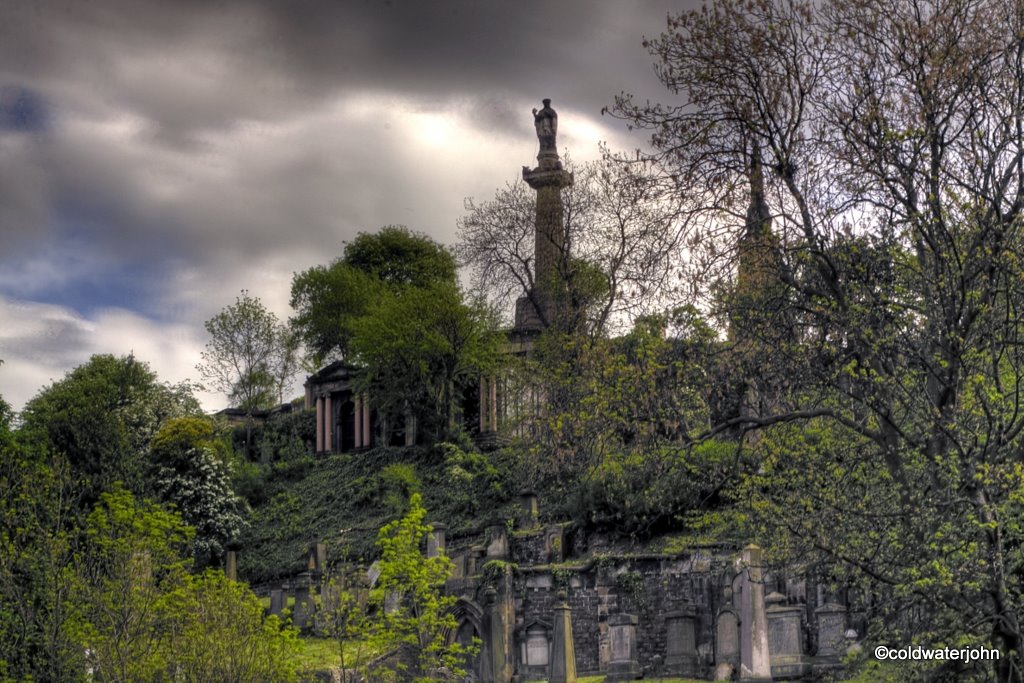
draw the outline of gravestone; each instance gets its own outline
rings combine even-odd
[[[270,614],[275,615],[280,617],[285,606],[285,591],[279,588],[270,590]]]
[[[691,605],[679,610],[665,613],[666,633],[666,646],[665,669],[667,673],[692,677],[697,675],[699,667],[699,659],[696,644],[696,610]]]
[[[310,623],[313,609],[312,601],[310,597],[311,577],[310,572],[303,572],[296,577],[294,588],[293,625],[297,628],[302,630]]]
[[[846,646],[845,639],[846,627],[846,607],[837,603],[831,602],[823,605],[816,610],[818,647],[815,664],[820,665],[836,665],[845,654]]]
[[[724,608],[719,612],[716,622],[716,638],[715,661],[716,665],[727,664],[734,669],[738,667],[740,654],[739,639],[739,621],[738,616],[732,608]]]
[[[804,652],[801,623],[803,608],[797,605],[787,605],[785,595],[775,592],[765,597],[768,626],[768,634],[772,679],[791,679],[800,678],[811,673],[811,660]]]
[[[636,679],[640,677],[641,671],[637,656],[636,630],[638,619],[635,615],[627,614],[616,614],[608,616],[608,621],[610,644],[610,658],[606,683],[614,683]]]

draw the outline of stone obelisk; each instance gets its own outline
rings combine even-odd
[[[523,180],[537,192],[535,227],[534,280],[530,294],[517,302],[516,328],[526,330],[541,330],[556,324],[565,301],[565,265],[568,261],[568,248],[563,217],[562,189],[573,184],[573,175],[563,169],[557,150],[556,139],[558,118],[550,99],[543,99],[543,109],[533,111],[535,126],[540,146],[537,168],[523,167]]]

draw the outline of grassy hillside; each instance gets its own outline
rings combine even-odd
[[[514,515],[511,455],[501,452],[482,455],[451,444],[439,444],[429,448],[378,448],[360,453],[316,457],[304,455],[253,468],[244,487],[253,507],[243,539],[239,568],[240,577],[256,585],[304,570],[308,545],[318,540],[327,543],[329,563],[341,559],[372,561],[378,528],[402,514],[410,493],[421,491],[431,519],[448,524],[450,536],[470,532],[481,519],[503,520]]]

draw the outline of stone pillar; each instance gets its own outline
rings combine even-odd
[[[843,605],[833,602],[829,602],[815,610],[815,616],[817,620],[817,635],[818,645],[815,664],[822,665],[837,665],[845,653],[846,609]]]
[[[767,621],[764,600],[764,578],[762,562],[762,551],[758,546],[751,544],[744,548],[742,557],[743,573],[740,626],[740,680],[754,682],[771,681],[770,658],[768,644]]]
[[[496,432],[498,428],[497,407],[497,384],[496,377],[492,376],[489,381],[490,387],[490,391],[488,404],[489,410],[489,425],[490,431]]]
[[[325,449],[329,452],[333,452],[334,436],[334,418],[333,414],[331,396],[327,395],[324,402],[324,412],[325,434],[324,440]]]
[[[634,680],[640,677],[641,671],[637,657],[636,628],[639,619],[634,615],[626,614],[615,614],[608,617],[608,622],[610,641],[610,660],[605,683],[618,683],[622,681]]]
[[[310,595],[311,577],[309,572],[303,572],[296,577],[294,588],[294,603],[292,617],[293,625],[300,630],[304,629],[309,622],[312,615],[313,607]]]
[[[768,606],[766,610],[771,668],[771,674],[774,679],[788,679],[803,678],[811,673],[811,662],[804,652],[801,620],[804,609],[797,605],[786,605],[786,596],[774,591],[764,599]]]
[[[431,532],[427,540],[427,557],[436,557],[445,554],[446,546],[446,526],[442,523],[433,523]]]
[[[522,490],[520,494],[521,508],[519,520],[520,527],[524,529],[533,529],[537,524],[539,514],[537,497],[536,493],[531,490]]]
[[[282,614],[285,604],[285,594],[283,589],[277,588],[271,590],[270,595],[270,614],[280,616]]]
[[[479,381],[479,429],[480,433],[485,433],[487,430],[486,415],[487,417],[486,399],[489,394],[486,387],[487,380],[485,377],[481,377]]]
[[[233,581],[237,581],[237,552],[234,550],[227,550],[225,558],[225,574],[228,579]]]
[[[573,185],[573,176],[564,170],[558,156],[555,140],[555,130],[557,126],[557,116],[550,106],[550,100],[545,100],[541,118],[535,112],[535,123],[541,125],[542,119],[554,123],[546,128],[545,138],[541,138],[541,149],[538,155],[538,168],[531,169],[523,167],[523,179],[537,192],[535,228],[534,275],[534,288],[529,296],[542,322],[549,325],[556,321],[564,299],[564,275],[560,269],[567,259],[561,189]],[[520,317],[517,310],[517,324]],[[528,322],[524,316],[522,322]]]
[[[364,394],[362,404],[362,409],[363,425],[362,429],[363,437],[363,446],[368,447],[372,445],[372,436],[370,426],[370,405],[368,397]]]
[[[317,396],[316,401],[316,450],[318,454],[324,450],[323,443],[323,399]]]
[[[362,427],[362,406],[361,399],[357,394],[353,398],[354,405],[353,414],[354,436],[354,448],[357,449],[361,448],[363,444]]]
[[[696,643],[696,610],[689,605],[679,610],[665,613],[666,627],[666,648],[665,667],[667,673],[688,677],[694,677],[698,674],[699,664]]]
[[[493,587],[487,587],[484,597],[489,621],[488,637],[488,649],[490,657],[490,673],[492,680],[496,683],[509,683],[512,678],[512,673],[510,644],[507,632],[510,626],[510,615],[506,613],[505,601]]]
[[[565,591],[560,591],[558,595],[559,604],[555,606],[554,613],[552,647],[549,683],[577,683],[575,657],[572,632],[571,609],[567,602],[567,597]]]

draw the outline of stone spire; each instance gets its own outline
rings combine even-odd
[[[573,184],[573,175],[563,169],[557,150],[557,113],[550,107],[551,99],[544,99],[542,110],[533,109],[534,121],[539,143],[538,164],[536,168],[523,167],[523,178],[537,193],[535,227],[534,280],[531,292],[516,303],[516,328],[522,330],[539,330],[550,326],[556,322],[565,299],[564,267],[568,260],[561,190]]]

